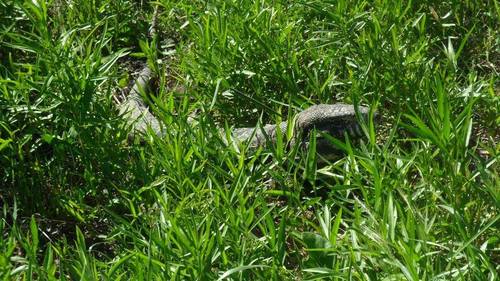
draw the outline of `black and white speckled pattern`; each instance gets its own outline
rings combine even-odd
[[[333,105],[321,104],[312,106],[297,115],[294,125],[292,144],[298,141],[305,147],[307,147],[311,132],[314,128],[317,135],[317,151],[321,154],[335,153],[329,142],[321,137],[321,133],[325,133],[338,138],[343,138],[345,132],[352,138],[360,138],[363,134],[356,117],[356,111],[353,105],[338,103]],[[233,130],[233,139],[239,142],[249,142],[250,147],[264,146],[269,142],[273,143],[277,140],[277,135],[276,125],[266,125],[261,128],[238,128]],[[366,118],[369,113],[369,107],[359,106],[358,111],[362,118]],[[281,122],[280,127],[283,138],[285,138],[287,131],[287,122]]]
[[[292,146],[295,142],[300,142],[303,147],[307,148],[311,132],[314,130],[317,134],[317,151],[321,154],[335,154],[336,152],[332,147],[328,140],[322,138],[322,134],[328,134],[337,138],[343,138],[346,132],[353,139],[363,136],[357,119],[355,107],[351,105],[340,103],[330,105],[326,104],[314,105],[297,114],[294,121],[293,135],[291,141]],[[134,127],[131,136],[138,132],[145,133],[148,127],[152,129],[155,133],[161,136],[164,132],[157,118],[149,111],[147,106],[142,99],[141,91],[147,91],[152,75],[152,71],[146,66],[141,72],[125,101],[120,106],[120,111]],[[276,142],[278,133],[277,126],[268,124],[260,128],[237,128],[233,130],[232,135],[234,141],[239,142],[248,142],[251,147],[267,146],[267,144]],[[366,119],[369,113],[369,108],[360,105],[357,109],[361,117]],[[281,136],[286,140],[288,122],[282,122],[279,125]]]
[[[133,127],[133,129],[130,135],[132,137],[135,133],[139,132],[146,133],[148,126],[159,135],[162,135],[162,129],[159,121],[149,110],[147,105],[145,104],[141,95],[141,91],[147,92],[153,75],[151,70],[149,67],[145,67],[140,73],[124,102],[119,106],[120,114],[122,114]]]

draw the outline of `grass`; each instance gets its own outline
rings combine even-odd
[[[120,0],[31,1],[9,0],[0,2],[0,197],[0,279],[11,280],[497,280],[500,264],[499,213],[500,5],[495,1],[332,1],[162,0],[155,2]],[[344,153],[337,160],[319,165],[314,150],[286,149],[286,138],[272,147],[253,151],[244,146],[226,145],[217,129],[280,122],[313,104],[337,102],[364,104],[379,112],[380,120],[376,127],[372,120],[363,125],[366,136],[362,142],[330,138]],[[116,110],[114,98],[132,80],[133,64],[148,62],[159,76],[159,92],[149,100],[152,109],[168,130],[164,138],[148,133],[142,141],[127,139],[130,128]],[[152,40],[147,36],[155,5],[159,6],[158,33]],[[171,90],[176,83],[187,90],[182,94]],[[187,122],[196,112],[196,123]]]

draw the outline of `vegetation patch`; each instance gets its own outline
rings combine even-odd
[[[309,0],[289,1],[211,0],[110,1],[61,0],[41,1],[5,0],[0,5],[0,276],[4,280],[461,280],[497,280],[500,267],[499,229],[500,75],[500,6],[497,1],[379,1]],[[229,143],[223,133],[239,128],[278,124],[315,104],[358,104],[370,108],[370,121],[360,121],[362,140],[318,134],[339,152],[335,158],[318,162],[314,133],[306,150],[285,134],[268,146],[253,148],[246,143]],[[142,69],[148,65],[154,75],[152,91],[140,93],[150,113],[157,119],[165,134],[158,135],[151,128],[131,138],[133,127],[119,109]]]

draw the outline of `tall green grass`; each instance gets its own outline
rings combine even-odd
[[[0,277],[4,280],[468,280],[497,280],[499,267],[499,124],[500,7],[496,1],[201,1],[31,1],[11,0],[0,2],[0,176],[2,213],[0,223]],[[372,119],[362,125],[366,136],[361,142],[329,138],[344,154],[329,162],[318,164],[313,144],[309,151],[287,146],[287,138],[280,139],[275,146],[254,151],[244,145],[228,144],[218,129],[290,120],[294,114],[312,104],[339,102],[364,104],[379,112],[380,120],[375,127]],[[128,140],[129,127],[116,110],[114,100],[120,88],[132,81],[130,65],[137,61],[151,64],[159,76],[159,90],[148,102],[167,129],[164,138],[148,132],[143,140]],[[152,43],[147,34],[155,6],[159,6],[158,34]],[[184,94],[171,90],[176,83],[186,87]]]

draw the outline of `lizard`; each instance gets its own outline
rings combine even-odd
[[[356,106],[343,103],[337,103],[333,104],[321,104],[313,105],[297,114],[291,123],[286,121],[276,124],[267,124],[261,127],[237,128],[233,129],[230,135],[235,142],[242,143],[247,143],[252,148],[263,146],[276,142],[279,131],[285,141],[289,123],[295,127],[291,129],[293,133],[291,144],[298,142],[304,147],[309,146],[309,139],[312,132],[320,133],[325,133],[337,138],[343,138],[346,132],[350,138],[356,139],[362,137],[363,133],[357,115],[366,120],[370,112],[370,108],[363,106],[354,107]],[[133,137],[136,133],[145,133],[149,127],[160,137],[163,133],[162,128],[159,121],[149,110],[141,95],[141,91],[147,92],[153,75],[150,67],[145,67],[139,74],[129,93],[119,107],[120,112],[133,127],[129,137]],[[327,156],[331,156],[338,153],[336,149],[332,147],[331,143],[320,134],[317,134],[316,147],[319,153]],[[221,129],[221,136],[226,134]]]

